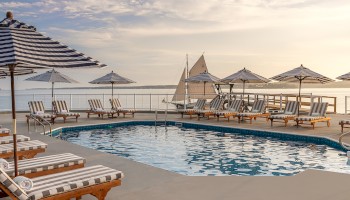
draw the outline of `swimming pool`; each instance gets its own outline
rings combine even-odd
[[[350,173],[350,167],[346,163],[348,158],[339,155],[345,153],[338,149],[338,146],[330,141],[314,138],[305,137],[304,139],[289,137],[283,139],[276,137],[270,133],[264,137],[250,132],[236,133],[221,131],[188,127],[180,127],[172,125],[168,126],[156,126],[149,124],[122,124],[117,124],[101,126],[72,128],[64,129],[61,137],[65,140],[83,146],[124,157],[139,162],[185,175],[198,176],[218,176],[233,175],[256,176],[289,176],[294,175],[307,169],[315,169],[345,173]]]

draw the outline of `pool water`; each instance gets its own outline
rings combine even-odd
[[[137,125],[133,126],[112,127],[105,129],[97,129],[85,131],[71,131],[65,132],[62,136],[63,139],[76,144],[98,150],[104,152],[114,154],[139,162],[185,175],[198,176],[222,176],[231,175],[254,176],[289,176],[294,175],[307,169],[314,169],[345,173],[350,173],[350,167],[347,163],[347,157],[343,156],[343,152],[325,145],[318,145],[305,142],[285,141],[274,138],[228,133],[227,134],[199,129],[182,128],[175,126],[153,126]]]

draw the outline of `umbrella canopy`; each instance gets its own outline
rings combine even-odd
[[[115,85],[113,84],[126,84],[135,83],[135,82],[127,78],[121,76],[117,74],[112,71],[112,72],[105,75],[101,77],[89,82],[89,83],[94,84],[112,84],[112,100],[113,98],[114,90],[113,86]]]
[[[221,79],[222,82],[229,83],[243,83],[243,95],[244,97],[245,89],[245,84],[248,83],[266,83],[270,82],[270,80],[257,74],[256,74],[245,68],[243,68],[243,69],[225,78]]]
[[[56,68],[70,68],[93,67],[103,67],[105,66],[77,51],[52,39],[36,31],[36,28],[25,24],[13,19],[11,13],[9,17],[0,22],[0,67],[9,69],[11,80],[12,111],[13,124],[14,150],[15,177],[18,173],[17,167],[16,126],[15,92],[14,83],[14,77],[16,69],[25,68],[45,68],[49,67]]]
[[[307,68],[302,65],[301,66],[281,74],[275,76],[270,79],[272,79],[277,81],[292,82],[298,82],[299,84],[299,92],[297,101],[299,102],[300,100],[301,92],[301,88],[302,82],[305,83],[318,83],[325,84],[323,83],[333,82],[334,80],[322,75]],[[298,117],[299,115],[299,110],[300,106],[299,104],[298,111]]]
[[[217,77],[207,72],[202,72],[204,73],[201,73],[195,76],[193,76],[189,78],[185,79],[185,82],[202,83],[204,83],[204,97],[205,95],[205,87],[206,83],[220,83],[220,78]]]
[[[350,73],[346,73],[348,74],[345,74],[341,76],[337,77],[337,79],[345,81],[349,81],[350,79]]]
[[[65,83],[78,83],[78,82],[71,78],[59,72],[54,69],[53,69],[42,74],[41,74],[25,79],[27,81],[37,81],[48,82],[52,83],[52,102],[54,99],[54,83],[58,82]],[[53,113],[53,108],[52,111]]]

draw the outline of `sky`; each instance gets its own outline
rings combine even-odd
[[[345,0],[203,0],[76,0],[72,1],[62,0],[12,0],[0,0],[0,16],[5,16],[6,11],[13,11],[15,19],[35,26],[38,31],[110,66],[104,69],[58,70],[78,80],[81,84],[61,84],[60,87],[85,86],[90,86],[87,82],[99,77],[113,70],[118,73],[137,82],[135,85],[177,84],[183,69],[186,65],[186,54],[188,54],[190,67],[204,53],[205,58],[210,72],[218,77],[223,78],[245,67],[256,73],[268,78],[296,67],[302,65],[331,78],[350,72],[350,61],[349,57],[350,49],[350,2]],[[45,87],[42,83],[22,81],[25,77],[17,77],[16,87],[22,89],[34,87]],[[9,79],[0,80],[0,88],[7,88],[9,84]]]

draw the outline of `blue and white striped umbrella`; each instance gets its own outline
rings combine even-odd
[[[93,67],[100,68],[105,66],[77,51],[36,31],[35,27],[26,24],[10,18],[7,18],[0,22],[0,70],[8,70],[11,78],[12,113],[13,123],[14,151],[15,175],[18,175],[17,167],[16,132],[16,120],[15,97],[14,76],[16,71],[27,68],[31,69],[40,68],[74,68]]]

